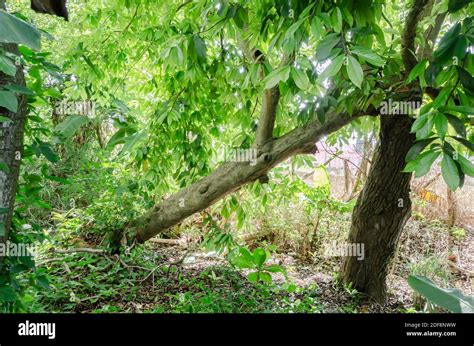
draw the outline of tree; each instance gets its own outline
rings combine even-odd
[[[397,4],[374,0],[356,0],[334,3],[323,1],[186,1],[179,5],[148,0],[134,0],[119,8],[114,1],[105,1],[101,9],[85,6],[73,27],[56,29],[57,35],[78,36],[76,41],[60,40],[61,48],[50,43],[70,78],[63,89],[78,100],[93,96],[104,111],[111,110],[117,130],[106,146],[114,159],[125,160],[141,173],[136,182],[153,206],[149,211],[115,230],[115,241],[143,242],[221,199],[250,182],[267,183],[269,170],[294,155],[314,153],[316,141],[332,133],[346,138],[365,122],[374,124],[382,112],[380,140],[367,181],[355,211],[351,241],[366,241],[371,251],[364,264],[347,262],[345,279],[382,300],[384,291],[379,282],[377,290],[360,283],[376,275],[381,283],[397,238],[410,211],[408,184],[412,170],[417,177],[425,174],[442,151],[442,175],[453,190],[461,185],[464,174],[473,175],[472,165],[465,156],[472,147],[472,134],[464,125],[472,112],[472,55],[467,46],[472,44],[472,20],[464,17],[473,7],[465,1],[403,1]],[[372,229],[361,229],[366,221],[368,225],[390,224],[379,255]],[[222,148],[242,150],[255,156],[255,160],[229,160],[222,157]],[[390,101],[424,103],[422,108],[413,112],[392,108]],[[374,215],[371,209],[380,199],[385,215]],[[446,32],[439,44],[435,44],[438,32]],[[406,19],[400,16],[400,10],[409,10]],[[118,155],[112,150],[121,144]],[[363,273],[376,265],[378,270]],[[422,93],[434,98],[430,102]],[[380,198],[389,191],[392,195]]]
[[[23,139],[24,125],[27,113],[27,98],[20,89],[25,86],[25,82],[22,63],[14,64],[19,61],[19,53],[17,43],[0,43],[0,61],[2,68],[0,71],[0,125],[2,125],[0,132],[0,244],[5,243],[9,236],[9,230],[11,225],[14,207],[15,198],[23,149]],[[8,17],[3,11],[1,20],[5,22],[9,21],[14,22],[14,18]],[[0,1],[0,10],[6,10],[5,1]],[[0,269],[3,261],[0,257]],[[17,57],[17,61],[11,58]]]
[[[422,82],[413,82],[409,94],[400,95],[402,100],[421,104],[423,91],[435,99],[425,105],[423,111],[430,105],[432,109],[427,116],[427,122],[422,126],[417,126],[407,114],[390,115],[381,115],[380,142],[376,151],[367,181],[354,209],[348,243],[364,243],[366,252],[364,261],[359,261],[353,257],[346,258],[344,265],[342,276],[346,282],[352,282],[357,289],[368,294],[383,304],[386,298],[386,278],[388,267],[397,247],[398,241],[404,226],[411,214],[410,187],[411,171],[416,171],[416,177],[426,174],[442,150],[445,160],[454,164],[450,169],[444,166],[444,175],[451,189],[457,188],[461,184],[462,173],[473,174],[467,166],[473,166],[463,158],[455,166],[456,154],[446,137],[448,130],[448,119],[440,106],[450,102],[437,90],[433,93],[432,89],[436,84],[443,87],[444,93],[463,95],[463,90],[456,90],[461,74],[456,78],[432,81],[422,90]],[[426,59],[430,59],[430,67],[438,69],[434,77],[438,77],[442,68],[442,62],[450,61],[447,70],[457,68],[457,62],[466,56],[466,46],[461,43],[461,48],[450,53],[448,57],[440,58],[440,51],[446,48],[452,38],[449,31],[443,38],[437,51],[433,54],[433,47],[447,12],[440,12],[424,34],[425,42],[431,41],[432,47],[414,46],[418,23],[432,12],[434,3],[429,1],[414,1],[407,17],[402,38],[402,56],[405,69],[403,79],[413,80],[413,75],[424,73],[417,70]],[[431,132],[433,124],[441,143],[432,144],[430,149],[423,154],[418,155],[425,147],[437,139]],[[415,164],[404,171],[405,157],[408,161],[417,157]],[[462,124],[453,124],[462,136],[466,132]],[[453,39],[463,42],[466,38],[459,36]],[[427,70],[420,80],[427,74],[434,73]],[[415,138],[420,140],[412,147]],[[454,10],[450,2],[450,11]],[[419,123],[423,116],[416,121]]]
[[[318,109],[313,112],[317,119],[278,138],[269,137],[275,130],[274,126],[276,114],[283,90],[292,95],[289,89],[296,87],[295,91],[304,94],[308,77],[298,69],[289,66],[287,61],[292,62],[296,53],[301,54],[300,47],[303,37],[307,37],[308,23],[316,37],[316,59],[322,61],[330,57],[331,64],[317,77],[317,83],[329,76],[336,85],[325,97],[336,102],[336,109],[344,104],[352,113],[351,102],[358,98],[362,98],[362,110],[356,111],[353,120],[360,115],[378,113],[373,105],[380,106],[375,96],[379,94],[382,99],[390,96],[387,90],[399,85],[395,92],[402,97],[397,101],[422,102],[420,87],[417,81],[406,87],[404,83],[406,78],[412,81],[424,72],[413,55],[417,21],[422,18],[421,14],[429,4],[432,9],[432,3],[416,2],[406,22],[401,54],[381,45],[385,38],[377,37],[382,50],[388,49],[386,62],[369,48],[357,44],[364,42],[365,38],[359,37],[349,39],[345,36],[358,22],[347,13],[355,9],[353,3],[341,8],[310,4],[301,4],[302,11],[291,18],[280,13],[282,22],[290,21],[288,29],[275,33],[274,39],[287,56],[277,69],[273,69],[266,63],[268,73],[264,80],[265,87],[270,87],[264,93],[257,133],[255,139],[259,160],[256,166],[250,167],[244,163],[227,163],[203,179],[187,187],[155,207],[145,215],[129,224],[130,236],[142,242],[184,219],[193,213],[201,210],[244,184],[266,175],[272,167],[292,155],[311,152],[313,143],[322,135],[330,133],[346,124],[347,115],[330,112],[325,116],[326,109]],[[403,177],[394,208],[398,208],[400,198],[404,200],[403,212],[397,219],[397,229],[401,230],[410,210],[408,187],[409,174],[400,172],[404,165],[405,157],[414,138],[410,135],[411,119],[406,115],[394,117],[387,116],[383,122],[386,131],[399,129],[403,137],[394,142],[390,136],[381,135],[389,144],[383,143],[380,147],[388,153],[398,153],[386,173],[388,183],[393,174]],[[214,25],[221,24],[219,33],[223,35],[233,18],[235,29],[244,32],[236,37],[251,35],[249,27],[243,24],[239,27],[237,18],[241,11],[245,11],[246,17],[253,12],[247,8],[239,5],[219,12]],[[365,12],[364,17],[376,31],[380,24],[376,19],[384,14],[380,3],[371,15]],[[411,155],[415,159],[421,160],[423,156],[434,151],[426,151],[418,157],[426,141],[417,144]],[[406,63],[403,78],[393,78],[400,69],[395,66],[400,58]],[[428,30],[432,44],[436,41],[434,31],[439,31],[442,23],[437,19],[436,28]],[[354,86],[346,96],[341,91],[341,84],[348,82]],[[436,16],[445,18],[446,14],[437,3]],[[374,77],[379,73],[386,74],[386,80],[376,81]],[[369,89],[366,98],[358,89],[364,85]],[[381,184],[375,194],[386,193],[387,189]],[[430,93],[434,88],[430,85],[422,86]],[[431,127],[422,129],[429,134],[433,124],[430,119]],[[341,81],[335,78],[336,73],[341,73]],[[205,55],[204,51],[197,50],[196,55]],[[423,47],[425,57],[430,47]],[[364,75],[361,66],[370,71]],[[378,165],[374,164],[371,172],[376,171]],[[368,79],[367,84],[362,84],[363,79]],[[388,157],[381,154],[381,161]],[[417,69],[409,75],[416,64]],[[269,5],[261,5],[268,10]],[[295,141],[297,137],[305,140]],[[275,7],[283,12],[282,7]]]

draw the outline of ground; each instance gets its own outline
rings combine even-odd
[[[38,267],[48,270],[51,289],[37,293],[31,304],[31,310],[38,312],[219,312],[227,313],[270,312],[315,312],[319,313],[342,312],[346,313],[369,312],[410,312],[432,308],[415,295],[406,282],[409,274],[425,275],[444,287],[457,287],[467,294],[472,294],[473,250],[473,234],[460,228],[448,229],[442,222],[425,220],[420,216],[414,216],[406,226],[388,279],[389,297],[387,304],[382,306],[338,281],[337,274],[343,258],[324,256],[320,246],[303,255],[290,247],[280,238],[273,241],[279,245],[272,253],[270,261],[286,268],[287,278],[280,274],[273,275],[272,285],[254,284],[247,280],[246,272],[232,267],[225,257],[190,244],[169,245],[151,242],[133,249],[128,255],[114,256],[106,254],[72,253],[64,254],[51,251],[53,247],[46,248],[38,262]],[[336,221],[330,219],[326,224],[325,237],[332,237],[330,229],[348,229],[350,219],[349,214],[344,214]],[[185,230],[181,235],[181,239],[190,239],[194,231]],[[314,243],[321,244],[326,238],[320,238]],[[292,283],[297,287],[288,289],[288,282]]]

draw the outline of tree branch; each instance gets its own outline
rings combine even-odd
[[[427,29],[424,35],[424,40],[426,44],[421,55],[421,59],[430,59],[433,52],[435,44],[445,18],[448,12],[446,12],[437,15],[434,26],[432,25]],[[431,46],[429,43],[430,40]]]
[[[409,73],[417,63],[417,59],[415,53],[415,41],[417,26],[418,22],[421,20],[423,12],[427,6],[431,3],[432,0],[414,0],[413,5],[409,12],[406,20],[404,29],[402,37],[402,57],[405,67],[405,76]]]
[[[270,89],[265,89],[262,104],[262,109],[261,114],[258,125],[257,130],[255,145],[258,148],[262,146],[269,141],[273,139],[273,136],[272,136],[275,123],[278,105],[280,98],[279,84]]]
[[[275,123],[280,96],[279,84],[278,84],[272,88],[264,90],[264,95],[262,101],[262,108],[257,130],[256,139],[254,145],[257,148],[261,147],[273,139],[273,131]],[[262,64],[265,62],[265,56],[258,50],[254,50],[253,57],[256,62]],[[286,56],[282,61],[280,67],[284,66],[292,62],[294,58],[293,56]]]

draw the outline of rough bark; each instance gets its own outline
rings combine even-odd
[[[255,165],[243,162],[228,162],[219,167],[212,173],[191,185],[181,190],[155,207],[143,216],[133,221],[126,228],[127,240],[133,239],[141,243],[180,222],[189,216],[208,207],[228,194],[238,189],[245,184],[254,181],[264,175],[279,163],[294,155],[313,152],[316,148],[314,143],[322,137],[337,130],[356,118],[366,114],[376,114],[375,110],[371,109],[370,111],[351,116],[345,113],[340,114],[334,113],[328,114],[324,125],[317,121],[311,122],[307,126],[298,128],[279,138],[271,140],[258,149],[257,161]]]
[[[0,243],[4,243],[8,237],[13,214],[15,197],[19,174],[21,158],[23,151],[23,143],[24,123],[26,118],[27,106],[27,98],[23,95],[17,93],[18,108],[17,112],[11,112],[4,108],[0,107],[0,115],[9,118],[12,122],[0,122],[0,163],[4,163],[8,167],[7,170],[0,170],[0,209],[7,212],[0,212],[0,224],[3,224],[4,234],[0,234]],[[25,86],[25,81],[22,66],[18,66],[16,76],[12,77],[0,72],[0,91],[5,86],[9,84],[15,84]],[[0,49],[15,54],[19,54],[16,44],[1,44]]]
[[[385,281],[389,264],[395,252],[399,237],[404,226],[411,214],[411,203],[409,194],[411,174],[401,172],[405,165],[405,157],[415,138],[410,132],[412,121],[408,116],[392,115],[382,115],[381,119],[380,140],[374,154],[370,171],[365,185],[358,198],[352,217],[352,223],[348,243],[353,244],[357,243],[364,244],[365,256],[363,260],[358,260],[356,256],[346,257],[343,268],[342,277],[346,283],[352,282],[354,288],[371,296],[380,302],[384,302],[386,297],[386,286]]]
[[[342,273],[342,279],[347,283],[352,282],[355,288],[371,296],[380,303],[384,303],[386,299],[386,277],[389,264],[396,250],[399,238],[406,222],[411,214],[411,203],[409,195],[411,174],[401,172],[405,165],[405,158],[408,151],[414,142],[415,136],[410,133],[411,125],[413,120],[407,115],[383,115],[381,119],[380,140],[376,150],[374,156],[366,183],[358,198],[352,217],[352,224],[348,240],[349,244],[358,243],[364,244],[365,250],[365,258],[359,262],[356,257],[347,257],[344,262]],[[417,62],[417,55],[415,41],[417,26],[421,19],[429,13],[434,0],[414,0],[406,18],[402,39],[402,56],[404,67],[402,78],[406,78]],[[421,87],[414,82],[404,91],[398,89],[397,96],[403,101],[421,101]],[[429,35],[432,40],[436,32]],[[422,51],[417,53],[422,56]]]
[[[432,3],[432,0],[415,0],[412,7],[409,12],[406,20],[405,27],[403,32],[402,41],[402,57],[405,67],[407,73],[409,73],[414,66],[416,65],[417,61],[416,55],[415,40],[417,25],[420,21],[422,17],[425,13],[426,8],[429,8]]]

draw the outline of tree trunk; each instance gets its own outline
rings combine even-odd
[[[0,122],[0,163],[6,168],[0,171],[0,243],[5,243],[8,238],[12,220],[16,192],[23,149],[23,141],[24,127],[27,111],[27,98],[23,95],[17,93],[18,108],[17,112],[12,112],[0,106],[0,116],[9,118],[11,122]],[[25,80],[22,66],[18,66],[16,76],[12,77],[0,72],[0,91],[5,86],[9,84],[15,84],[25,86]],[[1,44],[0,49],[14,54],[19,55],[17,45],[13,44]],[[2,258],[0,258],[0,270],[1,268]],[[0,9],[2,4],[0,1]]]
[[[380,140],[374,154],[372,163],[366,183],[358,198],[352,217],[352,223],[348,243],[353,246],[356,242],[364,245],[364,259],[360,260],[354,256],[350,256],[345,259],[342,275],[343,280],[347,283],[352,282],[354,288],[371,296],[379,302],[384,302],[386,297],[386,286],[385,282],[388,266],[395,252],[400,234],[411,214],[410,187],[411,174],[401,172],[405,165],[405,157],[415,138],[410,132],[412,121],[408,116],[400,115],[381,115]]]

